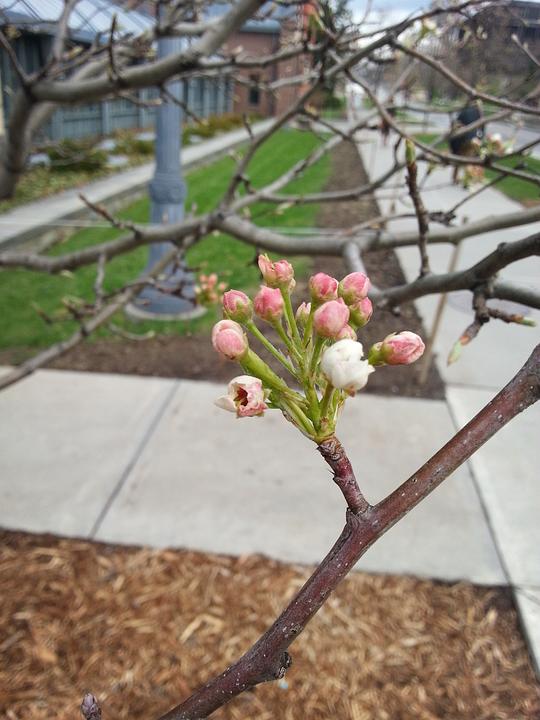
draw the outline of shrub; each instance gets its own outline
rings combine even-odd
[[[343,110],[345,107],[345,99],[329,93],[324,97],[323,104],[323,109],[328,110]]]
[[[107,163],[108,156],[105,151],[95,148],[95,141],[91,139],[78,140],[66,139],[51,147],[44,149],[51,161],[51,169],[58,171],[74,171],[94,172],[105,169]]]
[[[127,155],[153,155],[155,144],[153,140],[139,138],[132,132],[124,130],[120,130],[115,134],[116,144],[116,152]]]

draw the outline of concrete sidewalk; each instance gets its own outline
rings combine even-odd
[[[540,461],[539,429],[540,408],[535,406],[516,418],[470,460],[469,470],[485,512],[508,583],[512,585],[536,662],[540,665],[540,525],[540,490],[538,484]],[[434,346],[438,368],[446,384],[448,408],[457,427],[463,426],[515,373],[540,341],[540,326],[533,328],[493,321],[483,327],[477,339],[465,348],[459,361],[448,367],[446,359],[453,345],[472,319],[471,294],[465,291],[449,295]],[[456,269],[469,267],[493,250],[499,243],[512,241],[540,231],[540,222],[472,237],[462,243]],[[424,184],[422,171],[419,178],[423,201],[429,211],[449,209],[469,195],[467,191],[450,183],[450,168],[435,170]],[[456,225],[499,214],[519,211],[522,207],[495,189],[490,187],[458,209]],[[393,164],[392,143],[385,147],[374,135],[362,134],[358,146],[370,178],[376,178]],[[382,213],[414,212],[403,175],[391,183],[399,189],[381,189],[375,193]],[[523,285],[538,288],[540,281],[540,258],[534,257],[516,262],[500,273],[501,277]],[[397,249],[407,280],[412,281],[418,276],[420,264],[418,247]],[[441,244],[428,247],[431,267],[434,272],[447,272],[453,247]],[[429,334],[432,327],[439,298],[430,295],[415,302]],[[523,312],[540,324],[540,312],[512,303],[491,301],[493,305],[514,312]],[[392,221],[388,225],[388,231],[417,230],[416,218]]]
[[[65,191],[43,199],[17,207],[5,213],[0,213],[0,249],[21,244],[36,238],[42,238],[49,232],[56,232],[62,221],[79,219],[83,217],[95,217],[78,196],[83,193],[94,204],[104,204],[113,209],[146,194],[154,171],[154,161],[90,183],[84,186]],[[241,128],[186,147],[182,152],[182,166],[184,171],[206,162],[212,162],[235,147],[247,141],[248,135],[246,129]],[[265,120],[254,124],[252,130],[255,136],[265,131],[273,120]]]
[[[207,382],[43,370],[0,393],[0,526],[16,530],[51,533],[117,543],[184,548],[239,555],[258,552],[284,561],[312,563],[320,561],[336,538],[344,520],[343,500],[313,444],[303,437],[276,412],[261,418],[238,420],[213,405],[213,400],[223,392],[223,386]],[[388,533],[362,559],[356,568],[378,573],[402,573],[448,581],[464,580],[482,584],[510,585],[515,592],[523,624],[537,668],[540,660],[540,634],[537,494],[532,491],[537,472],[529,450],[540,415],[536,406],[517,418]],[[495,393],[490,391],[449,389],[450,402],[362,395],[347,403],[338,428],[368,498],[373,502],[383,497],[425,462]]]
[[[282,560],[309,563],[320,561],[339,533],[344,519],[343,501],[316,449],[275,411],[262,418],[238,420],[214,406],[213,400],[224,391],[222,386],[206,382],[44,370],[0,393],[0,416],[4,419],[0,442],[0,526],[117,542],[191,548],[232,554],[263,553]],[[446,580],[464,579],[483,584],[505,584],[506,578],[483,504],[469,469],[464,467],[390,532],[363,559],[358,567],[375,572],[407,573]],[[455,433],[454,421],[445,402],[361,395],[348,403],[338,429],[370,501],[379,500],[413,472]]]

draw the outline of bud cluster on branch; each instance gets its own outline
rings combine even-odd
[[[305,435],[319,444],[334,435],[338,417],[346,399],[364,387],[376,366],[410,364],[419,358],[424,350],[424,343],[417,334],[407,331],[390,335],[370,348],[366,356],[356,334],[370,320],[373,310],[368,295],[370,280],[363,272],[352,272],[340,281],[322,272],[313,275],[309,280],[310,302],[302,301],[294,312],[291,295],[296,284],[292,265],[286,260],[271,261],[267,255],[260,255],[258,261],[264,283],[252,301],[244,292],[232,289],[225,293],[222,300],[224,318],[214,326],[212,334],[213,347],[225,358],[238,362],[245,373],[229,382],[228,393],[216,401],[217,406],[235,413],[238,417],[259,416],[269,409],[277,409]],[[248,333],[256,337],[288,373],[287,381],[277,373],[249,346]],[[256,316],[274,329],[280,340],[279,344],[271,342],[255,323]]]

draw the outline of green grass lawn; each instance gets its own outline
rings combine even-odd
[[[540,200],[540,187],[532,182],[518,178],[512,177],[507,177],[496,184],[496,188],[510,198],[519,202],[530,200]],[[509,157],[498,160],[497,164],[512,168],[519,166],[519,169],[531,174],[540,176],[540,159],[532,157],[523,158],[517,157]],[[419,133],[414,136],[423,143],[431,144],[439,135],[430,133]],[[487,168],[485,174],[487,180],[492,180],[498,175],[497,171]],[[436,148],[443,149],[447,148],[447,143],[439,143]]]
[[[30,347],[38,349],[68,336],[77,326],[71,320],[48,325],[37,313],[33,304],[37,304],[45,313],[52,315],[60,307],[63,296],[74,296],[91,301],[97,268],[93,265],[78,270],[74,273],[56,276],[22,270],[7,270],[0,273],[0,305],[3,309],[0,324],[0,348]],[[190,249],[187,255],[188,263],[200,272],[216,272],[229,286],[253,292],[258,286],[259,274],[254,262],[255,249],[225,235],[210,235]],[[310,152],[322,141],[310,134],[292,130],[282,130],[261,147],[250,164],[249,173],[256,188],[266,185]],[[188,208],[196,202],[198,213],[206,212],[213,207],[228,183],[233,167],[233,159],[226,157],[206,167],[188,173]],[[318,208],[314,205],[290,208],[279,215],[275,214],[276,206],[261,203],[250,207],[254,221],[263,226],[313,226]],[[219,308],[211,308],[205,316],[193,321],[181,323],[130,322],[120,312],[114,319],[115,323],[131,332],[142,333],[152,330],[165,334],[183,334],[208,330],[218,316]],[[108,262],[104,288],[110,291],[136,278],[146,266],[147,248],[140,248]],[[330,160],[326,156],[287,187],[290,192],[315,192],[323,187],[330,174]],[[58,254],[112,239],[121,233],[111,228],[89,228],[78,232],[53,251]],[[120,216],[138,222],[148,222],[150,202],[146,198],[124,209]],[[309,258],[297,258],[294,263],[298,273],[305,276],[309,271]],[[96,335],[104,337],[109,331],[102,328]]]
[[[519,202],[530,200],[536,200],[540,201],[540,186],[532,182],[514,177],[507,177],[497,183],[496,187],[510,198]],[[511,168],[519,166],[519,169],[530,174],[540,176],[540,159],[532,157],[524,158],[511,157],[502,159],[497,163]],[[486,176],[489,181],[494,178],[499,174],[495,171],[490,169],[486,169]]]

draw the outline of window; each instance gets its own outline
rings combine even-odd
[[[258,106],[260,102],[260,91],[259,87],[255,85],[251,85],[249,89],[248,100],[249,105],[254,106]],[[249,78],[251,83],[259,83],[260,77],[259,75],[250,75]]]

